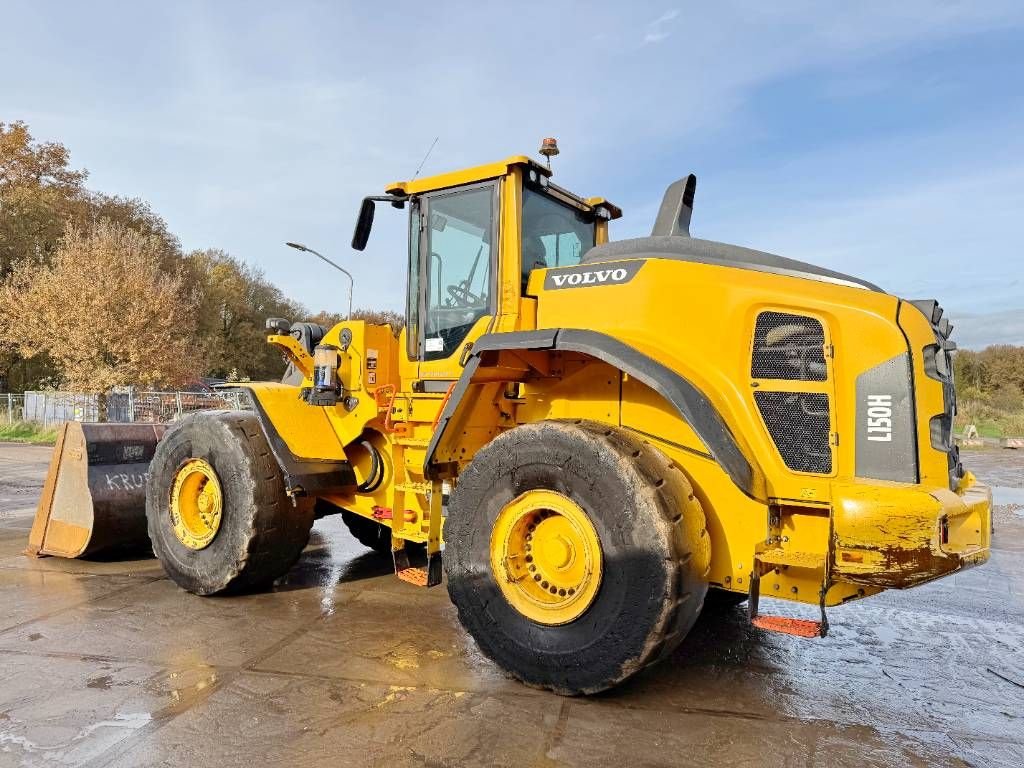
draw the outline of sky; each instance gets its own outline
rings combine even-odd
[[[905,298],[938,298],[958,326],[953,336],[964,348],[1024,341],[1024,105],[1024,3],[1017,1],[758,2],[502,3],[183,2],[90,3],[5,0],[0,25],[0,121],[25,120],[39,140],[59,140],[71,150],[73,165],[89,169],[91,188],[148,200],[187,249],[217,247],[259,266],[285,293],[313,310],[343,311],[348,296],[344,277],[309,255],[285,248],[284,241],[301,241],[333,258],[354,273],[356,306],[401,309],[404,304],[406,250],[404,213],[382,207],[366,252],[348,246],[360,198],[413,175],[436,137],[422,176],[536,151],[543,136],[556,136],[563,153],[554,159],[555,181],[583,195],[606,197],[624,208],[625,218],[612,224],[613,239],[647,234],[666,185],[691,171],[699,177],[691,234],[757,248],[857,275]]]

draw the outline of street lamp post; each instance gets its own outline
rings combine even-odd
[[[347,276],[350,282],[348,298],[348,313],[346,319],[350,321],[352,313],[352,301],[354,285],[354,279],[350,272],[315,250],[299,243],[291,242],[287,242],[286,245],[292,248],[305,252],[311,253]]]

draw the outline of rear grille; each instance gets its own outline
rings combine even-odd
[[[818,320],[804,316],[778,312],[763,312],[758,315],[755,328],[751,372],[752,378],[803,381],[825,381],[827,376],[824,353],[824,329]]]
[[[956,344],[949,339],[954,326],[943,316],[943,310],[935,300],[918,300],[910,302],[922,312],[932,325],[936,343],[923,347],[923,359],[926,376],[943,383],[944,412],[929,418],[930,443],[933,448],[946,453],[950,488],[956,490],[965,472],[960,460],[959,450],[952,438],[953,422],[957,412],[952,360],[950,352],[956,349]]]
[[[823,474],[830,474],[832,470],[832,454],[829,437],[831,432],[828,396],[820,393],[759,391],[754,393],[754,398],[771,437],[788,468],[796,471]]]

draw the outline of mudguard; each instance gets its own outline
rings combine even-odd
[[[271,450],[282,472],[288,494],[317,495],[350,491],[358,484],[354,471],[323,409],[311,406],[298,398],[298,387],[278,384],[256,384],[239,387],[248,391],[252,405]]]
[[[437,478],[443,469],[433,459],[448,427],[459,412],[460,405],[479,368],[485,364],[488,354],[508,350],[551,350],[583,353],[617,368],[647,385],[664,397],[693,429],[715,459],[739,489],[752,498],[766,500],[767,494],[763,474],[754,462],[745,455],[729,428],[707,396],[689,381],[671,369],[618,339],[595,331],[576,329],[551,329],[483,335],[474,345],[461,375],[443,409],[426,453],[424,471],[427,477]]]

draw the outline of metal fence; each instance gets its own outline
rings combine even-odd
[[[108,393],[105,397],[95,393],[58,392],[26,392],[22,394],[0,394],[0,423],[30,422],[53,427],[67,421],[101,421],[119,423],[167,423],[172,422],[191,412],[212,409],[244,410],[249,408],[248,392],[241,390],[224,390],[215,392],[150,392],[132,391]]]
[[[23,420],[24,400],[24,395],[20,394],[5,394],[0,396],[0,423],[5,424],[9,424]]]

